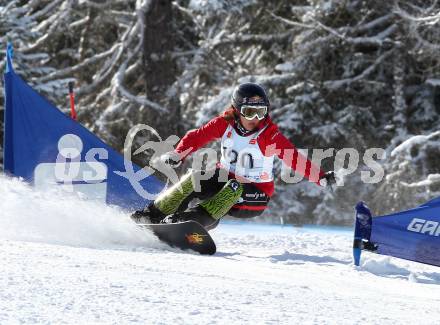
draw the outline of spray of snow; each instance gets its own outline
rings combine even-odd
[[[72,194],[55,191],[38,191],[19,179],[0,176],[0,238],[12,240],[18,240],[84,247],[101,248],[136,247],[145,246],[150,247],[164,245],[157,242],[154,235],[138,228],[129,218],[128,214],[115,207],[111,207],[97,202],[84,200]]]

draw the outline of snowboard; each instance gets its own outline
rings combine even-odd
[[[197,252],[203,255],[213,255],[216,251],[216,245],[206,229],[196,221],[187,221],[183,222],[168,224],[139,224],[139,226],[152,230],[153,232],[159,239],[172,247],[176,247],[185,250],[189,249]]]

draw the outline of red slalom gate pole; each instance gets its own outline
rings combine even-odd
[[[71,114],[71,118],[75,120],[77,119],[77,115],[75,109],[74,92],[73,93],[74,82],[72,81],[68,83],[69,91],[70,102]]]

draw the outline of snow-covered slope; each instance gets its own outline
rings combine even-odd
[[[347,232],[248,224],[224,223],[211,232],[218,245],[218,253],[213,256],[202,256],[192,253],[184,253],[161,244],[150,234],[137,229],[123,212],[116,209],[51,193],[36,192],[19,181],[0,176],[0,324],[41,323],[72,324],[108,323],[119,324],[137,323],[148,324],[309,324],[360,324],[438,324],[440,317],[440,268],[365,253],[362,267],[356,268],[351,265],[351,234]]]

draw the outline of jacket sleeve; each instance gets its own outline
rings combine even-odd
[[[192,130],[188,131],[178,144],[175,151],[180,154],[182,159],[183,159],[200,148],[211,142],[216,139],[221,138],[225,131],[229,123],[221,116],[217,116],[211,120],[206,124],[197,129]]]
[[[324,171],[320,169],[320,167],[310,161],[308,158],[298,151],[296,147],[276,128],[269,137],[268,145],[272,146],[276,150],[275,152],[285,165],[289,167],[296,172],[300,173],[310,181],[319,184],[320,177],[324,176]]]

